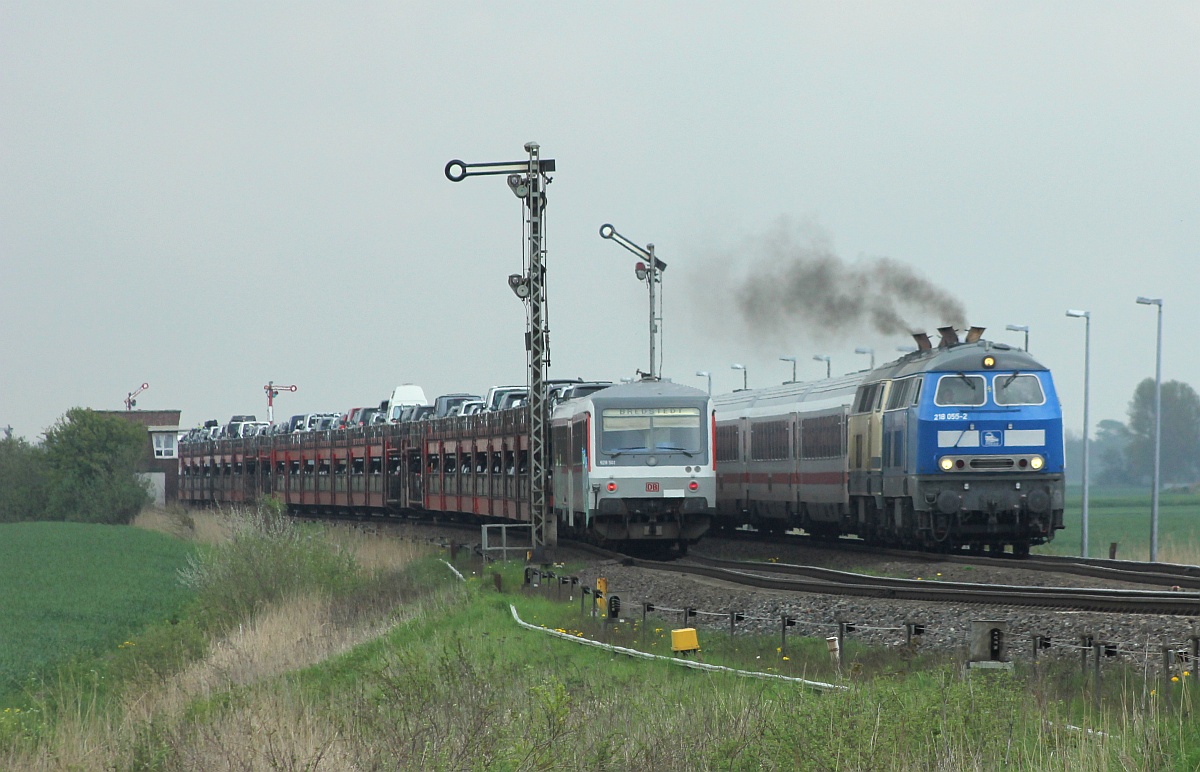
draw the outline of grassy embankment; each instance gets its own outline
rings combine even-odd
[[[1105,665],[1102,711],[1096,711],[1075,665],[1049,666],[1039,673],[963,675],[959,657],[850,645],[847,673],[838,674],[818,640],[793,641],[781,652],[777,638],[702,632],[702,656],[708,662],[839,682],[851,690],[821,694],[800,686],[703,673],[611,655],[516,627],[507,604],[534,623],[660,652],[669,647],[669,622],[625,623],[606,629],[579,614],[579,604],[522,593],[520,565],[502,566],[504,593],[497,593],[490,575],[458,582],[439,560],[421,556],[422,547],[330,529],[319,531],[260,516],[236,526],[230,541],[203,552],[187,573],[197,594],[177,625],[161,624],[96,664],[111,679],[99,699],[91,684],[59,681],[34,695],[44,710],[0,738],[0,767],[105,769],[347,769],[437,768],[552,769],[730,768],[737,769],[1045,769],[1193,768],[1200,760],[1194,676],[1184,676],[1169,695],[1134,668]],[[1090,735],[1067,728],[1068,723],[1103,731],[1109,736]],[[189,656],[167,655],[190,647]]]
[[[1119,542],[1117,558],[1133,560],[1147,560],[1149,556],[1151,505],[1151,491],[1143,489],[1092,489],[1089,495],[1089,556],[1094,557],[1108,557],[1110,543]],[[1160,493],[1159,522],[1159,561],[1200,565],[1200,493]],[[1065,527],[1049,545],[1037,548],[1037,552],[1053,554],[1078,555],[1080,546],[1082,496],[1080,487],[1068,488],[1066,507],[1064,515]]]

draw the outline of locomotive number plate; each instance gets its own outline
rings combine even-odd
[[[645,486],[646,492],[655,493],[660,492],[660,483],[656,482],[647,482]]]

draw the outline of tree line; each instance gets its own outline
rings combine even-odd
[[[114,416],[100,414],[85,408],[72,408],[45,432],[40,443],[32,444],[21,438],[6,437],[0,440],[0,522],[32,520],[59,520],[98,523],[128,523],[151,499],[147,485],[135,472],[146,452],[147,436],[145,428]]]
[[[1147,378],[1137,385],[1127,411],[1127,422],[1110,419],[1100,421],[1090,440],[1090,480],[1093,485],[1110,486],[1150,485],[1153,478],[1155,421],[1154,410],[1154,378]],[[1161,483],[1166,486],[1190,486],[1200,481],[1200,397],[1189,384],[1178,381],[1169,381],[1162,384],[1161,403],[1162,412],[1160,458]],[[1071,482],[1082,482],[1082,438],[1077,434],[1068,431],[1066,446],[1068,473]]]

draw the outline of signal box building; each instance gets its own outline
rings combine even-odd
[[[127,411],[95,411],[101,414],[115,416],[142,426],[147,429],[146,451],[137,471],[151,483],[151,489],[156,504],[161,505],[178,499],[179,472],[178,463],[178,439],[181,410],[131,410]]]

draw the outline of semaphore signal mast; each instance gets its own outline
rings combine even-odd
[[[547,513],[547,478],[546,451],[549,441],[548,403],[545,382],[550,362],[546,291],[545,188],[551,180],[547,173],[555,171],[555,160],[540,158],[540,145],[531,141],[523,145],[530,157],[523,161],[467,164],[460,160],[452,160],[445,166],[445,175],[451,182],[458,182],[470,176],[503,175],[513,193],[524,201],[523,215],[526,238],[525,273],[508,276],[508,283],[514,294],[527,305],[527,353],[529,389],[528,407],[529,413],[530,515],[532,526],[532,547],[539,553],[545,546],[557,546],[557,521]]]
[[[136,405],[136,397],[149,388],[149,384],[144,382],[140,386],[139,388],[128,393],[124,401],[125,406],[127,411],[131,411]]]

